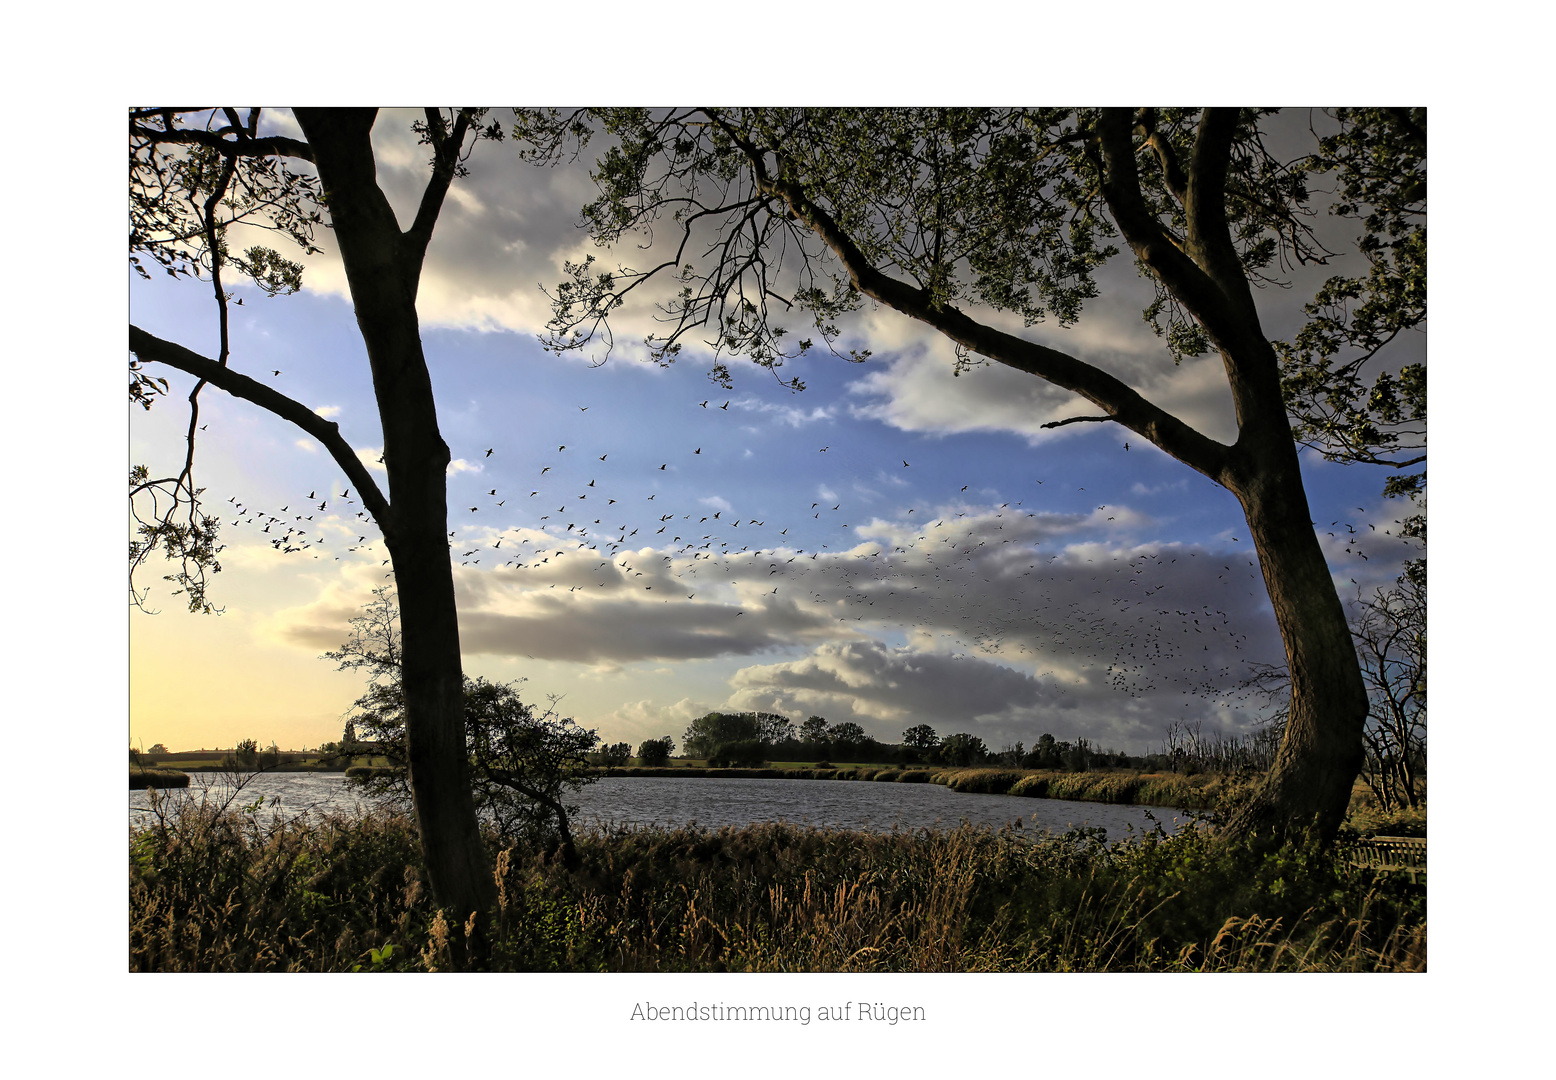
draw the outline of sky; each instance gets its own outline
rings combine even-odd
[[[846,324],[840,347],[872,350],[864,365],[819,352],[782,368],[807,388],[794,393],[766,371],[736,360],[731,390],[709,381],[709,355],[691,349],[667,369],[643,358],[654,309],[642,301],[623,310],[610,358],[547,354],[537,341],[563,261],[595,250],[576,222],[593,189],[584,161],[541,171],[517,162],[510,145],[482,143],[449,196],[430,249],[417,305],[443,433],[454,459],[448,472],[451,542],[466,674],[509,682],[613,742],[681,735],[704,712],[756,709],[856,723],[885,742],[916,724],[977,735],[996,750],[1046,733],[1137,753],[1157,748],[1174,722],[1235,735],[1257,729],[1269,703],[1242,688],[1254,664],[1282,661],[1279,638],[1237,501],[1225,490],[1116,425],[1079,424],[1045,432],[1042,423],[1089,411],[1081,399],[997,364],[954,375],[950,344],[904,317],[868,305]],[[210,387],[202,393],[197,478],[222,518],[222,572],[213,580],[220,616],[188,614],[150,572],[152,614],[130,618],[130,741],[179,749],[226,747],[247,736],[297,749],[337,738],[363,680],[325,660],[376,587],[392,584],[379,534],[329,455],[296,427]],[[327,232],[296,296],[268,299],[252,286],[234,285],[232,364],[333,420],[382,482],[380,435],[363,346]],[[1110,370],[1216,439],[1236,437],[1225,379],[1215,355],[1175,365],[1139,313],[1151,298],[1127,257],[1114,258],[1076,327],[1043,324],[1020,332]],[[1385,472],[1302,456],[1314,524],[1342,598],[1391,582],[1416,549],[1397,535],[1409,504],[1380,497]],[[131,320],[146,330],[214,356],[217,323],[208,285],[162,278],[130,281]],[[164,476],[180,460],[189,379],[168,372],[173,392],[130,422],[130,458]],[[380,182],[406,222],[428,171],[405,114],[387,112],[374,127]],[[1267,333],[1290,335],[1317,278],[1258,296]],[[651,254],[628,248],[600,254],[603,263],[641,265]],[[1391,359],[1424,359],[1424,334],[1414,335]]]

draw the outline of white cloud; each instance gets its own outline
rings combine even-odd
[[[294,445],[303,450],[311,454],[317,453],[318,447],[315,441],[311,438],[302,438],[295,440]]]
[[[383,447],[361,448],[355,448],[355,453],[358,459],[371,470],[386,474],[387,470],[381,460],[383,453]]]
[[[326,419],[331,419],[339,415],[342,411],[340,406],[331,405],[329,406],[321,406],[312,410],[319,416]]]
[[[479,473],[483,471],[483,466],[479,464],[474,464],[462,458],[451,460],[446,470],[446,476],[452,476],[466,472]]]

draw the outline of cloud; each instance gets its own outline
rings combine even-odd
[[[465,472],[479,473],[483,471],[483,466],[479,464],[474,464],[462,458],[458,458],[451,461],[446,470],[446,476],[453,476]]]
[[[383,455],[383,447],[362,448],[355,448],[356,457],[368,468],[386,474],[387,470],[381,459]]]
[[[1057,687],[1047,686],[1032,676],[979,658],[891,648],[877,641],[824,644],[803,660],[743,668],[732,681],[735,701],[796,714],[847,712],[852,717],[870,717],[875,728],[902,723],[906,727],[933,717],[943,727],[950,717],[970,724],[1014,710],[1030,709],[1057,695]]]
[[[852,548],[811,551],[790,547],[735,549],[741,535],[732,526],[660,547],[626,548],[626,538],[552,522],[542,529],[464,528],[451,549],[465,655],[574,663],[597,672],[686,660],[770,658],[734,671],[725,708],[759,708],[857,721],[880,738],[893,738],[912,721],[975,733],[988,741],[1033,738],[1044,730],[1139,748],[1179,716],[1229,731],[1254,720],[1257,706],[1239,691],[1251,660],[1276,661],[1283,655],[1256,564],[1240,545],[1200,546],[1133,540],[1155,523],[1132,507],[1113,504],[1081,514],[1060,514],[1012,504],[947,503],[916,514],[857,522]],[[298,647],[334,648],[371,586],[384,583],[380,554],[373,552],[345,570],[345,586],[281,616],[274,634]]]
[[[331,405],[329,406],[321,406],[312,410],[319,416],[326,419],[331,419],[339,415],[342,411],[340,406]]]
[[[316,442],[311,438],[301,438],[294,441],[294,445],[310,454],[317,453],[318,448]]]

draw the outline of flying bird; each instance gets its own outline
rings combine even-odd
[[[492,456],[494,449],[492,448],[487,448],[485,452],[485,456],[488,457]]]

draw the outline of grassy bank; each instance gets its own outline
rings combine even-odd
[[[491,966],[500,970],[821,971],[1423,970],[1425,965],[1425,890],[1396,875],[1350,866],[1343,857],[1296,845],[1265,856],[1217,846],[1200,827],[1106,848],[1095,829],[1030,843],[1017,832],[974,829],[881,834],[767,824],[735,829],[651,829],[585,833],[578,840],[581,868],[569,872],[542,853],[504,848],[492,837],[490,854],[500,893]],[[429,901],[412,821],[380,813],[262,823],[255,816],[176,798],[132,837],[130,853],[130,966],[132,970],[425,970],[446,968],[449,935],[462,933],[462,921],[446,922]]]
[[[132,765],[129,770],[129,790],[187,788],[190,782],[190,777],[182,771],[162,768],[149,768]]]
[[[1080,773],[994,768],[955,768],[939,766],[905,766],[849,765],[827,768],[783,764],[765,768],[648,767],[617,767],[594,770],[597,775],[612,776],[811,779],[886,782],[933,782],[966,794],[992,794],[1193,809],[1209,809],[1238,785],[1219,777],[1207,775],[1153,774],[1130,772],[1090,772]]]

